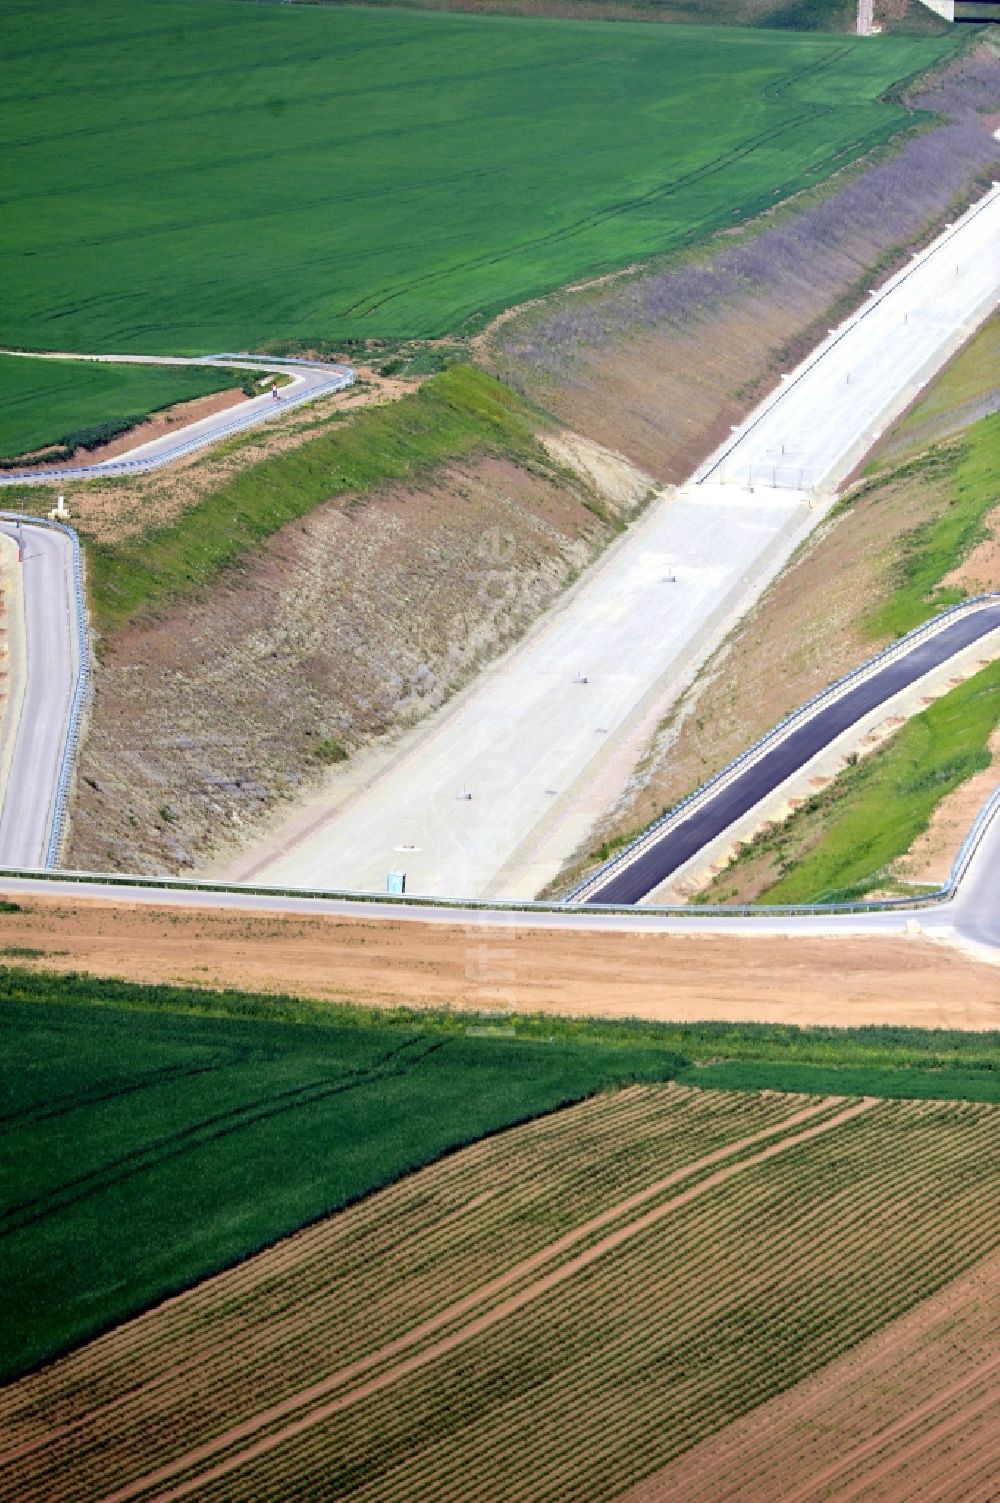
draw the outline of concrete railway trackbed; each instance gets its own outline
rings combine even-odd
[[[61,480],[82,480],[142,473],[158,469],[266,421],[272,420],[307,402],[351,386],[355,379],[352,367],[316,361],[235,353],[198,357],[143,356],[55,353],[41,355],[35,352],[0,350],[0,354],[66,361],[94,361],[98,363],[195,367],[219,367],[287,377],[289,384],[279,390],[277,402],[270,392],[185,426],[110,459],[89,464],[57,467],[43,471],[36,469],[0,472],[0,485],[54,484]]]
[[[223,873],[228,879],[324,888],[382,889],[389,871],[405,867],[408,891],[427,897],[465,894],[510,900],[547,889],[625,791],[650,739],[699,669],[832,506],[838,488],[880,435],[987,316],[1000,295],[1000,188],[991,192],[842,322],[677,492],[660,496],[519,642],[439,711],[380,753],[366,754]]]
[[[103,896],[126,901],[292,913],[324,913],[448,923],[474,912],[477,923],[549,928],[671,930],[682,932],[811,935],[899,934],[914,925],[991,960],[1000,948],[1000,910],[994,898],[1000,855],[1000,789],[974,824],[947,885],[927,898],[835,906],[748,910],[635,907],[680,861],[694,857],[754,805],[778,789],[845,728],[928,673],[1000,634],[1000,596],[989,596],[954,607],[817,697],[590,879],[571,904],[465,899],[381,899],[369,893],[307,889],[294,884],[246,884],[57,871],[59,846],[87,684],[87,634],[76,537],[68,527],[0,513],[0,529],[19,541],[24,558],[27,655],[31,663],[0,816],[0,875],[5,892]]]
[[[127,1503],[139,1497],[150,1503],[172,1503],[253,1460],[353,1404],[372,1396],[495,1326],[586,1267],[687,1204],[746,1171],[849,1122],[876,1104],[874,1097],[848,1103],[831,1096],[814,1101],[794,1115],[718,1149],[677,1170],[590,1219],[504,1273],[393,1340],[151,1472],[104,1496],[100,1503]]]
[[[597,758],[591,701],[564,668],[584,643],[604,698],[598,710],[606,743],[624,735],[664,681],[677,688],[680,661],[707,648],[721,610],[748,607],[791,542],[817,519],[801,486],[831,487],[878,436],[871,424],[898,412],[995,304],[1000,287],[1000,263],[990,254],[1000,222],[999,184],[816,350],[692,479],[688,503],[675,499],[651,511],[548,621],[431,725],[423,737],[347,805],[282,854],[252,867],[253,883],[138,879],[64,873],[46,888],[169,902],[266,910],[351,912],[453,922],[457,911],[476,910],[479,921],[557,927],[646,927],[800,934],[898,933],[915,920],[935,936],[976,946],[992,959],[1000,945],[1000,916],[990,880],[1000,863],[999,794],[977,820],[948,884],[927,900],[818,910],[626,912],[782,785],[850,725],[1000,629],[1000,596],[983,597],[935,620],[814,700],[592,878],[571,905],[522,902],[539,846],[549,841],[548,860],[571,824],[575,849]],[[36,547],[24,577],[30,673],[0,821],[0,860],[8,890],[32,891],[32,878],[55,869],[87,679],[87,638],[77,539],[68,528],[43,530],[7,512],[0,526]],[[300,386],[286,404],[352,380],[349,369],[285,362]],[[671,611],[663,607],[664,548],[688,547],[696,518],[707,553],[702,566],[670,573]],[[414,890],[427,895],[415,903],[379,903],[373,895],[405,847]],[[111,466],[167,464],[177,448],[109,461]],[[454,789],[479,777],[488,795],[456,805]],[[719,568],[720,517],[730,522],[728,574]],[[274,370],[276,362],[226,355],[208,361]],[[265,396],[243,421],[260,421],[281,406]],[[548,786],[551,759],[559,761],[561,794]],[[452,897],[456,893],[503,893],[496,901]],[[185,444],[213,442],[219,430],[187,438]],[[49,587],[39,578],[41,554],[48,558]],[[740,499],[764,487],[768,501]]]

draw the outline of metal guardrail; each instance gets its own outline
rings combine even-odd
[[[564,899],[567,904],[577,903],[589,890],[599,889],[613,875],[628,865],[670,824],[680,824],[761,755],[818,712],[841,697],[844,691],[896,657],[905,656],[918,641],[934,635],[952,620],[1000,600],[1000,592],[990,592],[958,603],[895,641],[876,655],[827,686],[769,730],[719,772],[649,825],[622,849],[574,886]]]
[[[940,888],[918,895],[855,902],[770,905],[672,905],[650,906],[595,904],[580,909],[563,902],[450,897],[401,896],[344,889],[311,889],[282,885],[230,883],[192,878],[147,876],[40,868],[0,868],[0,879],[55,882],[169,893],[211,894],[351,903],[405,909],[454,911],[457,918],[468,912],[550,914],[559,917],[605,915],[640,919],[664,917],[679,918],[696,924],[703,918],[723,919],[746,918],[765,920],[784,917],[851,916],[897,912],[918,912],[952,901],[992,821],[1000,812],[1000,787],[981,808],[946,881]]]
[[[959,850],[946,883],[934,893],[929,895],[929,899],[942,901],[954,898],[991,824],[1000,812],[1000,786],[989,797],[979,811]]]
[[[280,414],[335,391],[347,389],[355,383],[355,373],[352,367],[337,365],[329,368],[337,374],[328,381],[303,393],[283,399],[281,406],[259,408],[234,419],[206,435],[180,442],[159,454],[139,459],[108,460],[91,466],[64,467],[41,472],[34,470],[0,472],[0,485],[51,484],[74,479],[98,479],[156,470],[236,433],[243,432]],[[285,365],[293,364],[318,370],[317,362],[276,360],[246,368],[280,372]],[[254,356],[199,357],[195,363],[209,365],[231,358],[249,362]]]
[[[7,511],[0,511],[0,517],[31,526],[39,526],[63,533],[70,541],[72,565],[78,661],[53,803],[45,856],[45,868],[55,868],[61,844],[76,752],[85,701],[90,679],[90,648],[83,577],[82,556],[78,534],[74,529],[60,522]]]

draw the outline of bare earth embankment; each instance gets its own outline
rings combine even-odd
[[[650,483],[625,464],[607,460],[616,480],[601,476],[605,492],[539,447],[533,459],[475,454],[440,466],[411,482],[384,486],[369,495],[343,494],[282,529],[206,592],[117,631],[101,646],[91,727],[81,758],[68,864],[102,870],[178,870],[238,844],[268,814],[358,748],[405,727],[431,711],[516,638],[617,533],[617,512],[626,515],[645,499]]]
[[[773,938],[551,931],[523,928],[400,921],[240,914],[85,900],[52,899],[20,900],[22,911],[0,917],[0,957],[18,965],[132,980],[278,993],[383,1006],[451,1006],[476,1012],[495,1009],[599,1017],[637,1017],[665,1021],[730,1020],[854,1026],[876,1023],[978,1030],[1000,1027],[1000,967],[978,963],[916,935],[903,938]]]

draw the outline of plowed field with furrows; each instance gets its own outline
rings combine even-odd
[[[184,1294],[11,1387],[0,1398],[0,1498],[24,1500],[237,1499],[492,1500],[610,1498],[835,1358],[956,1278],[1000,1244],[1000,1110],[980,1105],[710,1093],[670,1085],[642,1087],[600,1097],[462,1151]]]

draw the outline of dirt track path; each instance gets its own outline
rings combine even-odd
[[[536,1278],[497,1305],[355,1387],[331,1399],[167,1491],[157,1493],[151,1503],[170,1503],[265,1453],[294,1436],[415,1371],[485,1331],[667,1215],[738,1174],[845,1123],[875,1105],[875,1098],[865,1098],[737,1162],[715,1170],[702,1180],[614,1230],[555,1269]],[[513,1287],[586,1238],[684,1180],[767,1139],[828,1112],[838,1098],[822,1098],[786,1120],[727,1145],[674,1172],[590,1220],[401,1337],[160,1468],[106,1496],[101,1503],[124,1503],[171,1479],[363,1375],[466,1316],[498,1294]]]

